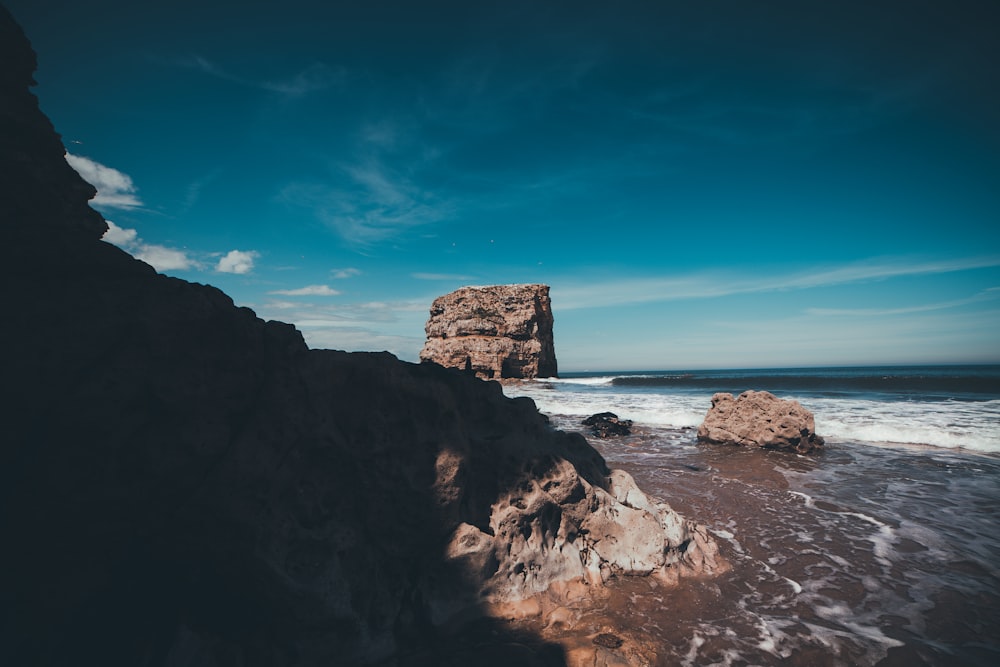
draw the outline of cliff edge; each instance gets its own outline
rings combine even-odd
[[[106,223],[86,204],[95,192],[67,165],[61,141],[29,91],[36,59],[26,38],[5,9],[0,7],[0,293],[7,314],[0,335],[4,359],[0,449],[0,665],[238,665],[419,664],[424,656],[454,649],[462,634],[438,640],[455,622],[569,583],[594,589],[615,575],[705,573],[715,568],[714,545],[701,529],[644,496],[626,474],[611,470],[581,436],[554,431],[529,399],[507,400],[496,383],[484,383],[454,369],[400,362],[389,354],[309,350],[294,326],[260,319],[215,288],[169,278],[100,239]],[[498,626],[491,641],[535,656],[525,664],[560,664],[560,655]]]
[[[485,379],[557,377],[557,367],[553,336],[553,318],[548,286],[539,284],[519,284],[476,287],[464,287],[434,300],[425,329],[427,338],[419,359],[444,366],[466,369]]]

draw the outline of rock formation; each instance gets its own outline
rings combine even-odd
[[[261,320],[216,289],[163,276],[103,240],[104,220],[86,205],[95,192],[66,164],[62,143],[28,91],[36,59],[7,10],[0,8],[0,296],[6,312],[0,343],[5,354],[0,449],[0,661],[4,665],[299,665],[358,664],[452,647],[461,637],[434,644],[448,621],[494,604],[516,602],[561,581],[594,587],[613,574],[707,572],[714,567],[714,545],[699,528],[645,497],[626,474],[611,470],[581,436],[554,431],[529,399],[506,399],[498,386],[434,364],[406,364],[387,354],[309,350],[293,326]],[[490,641],[503,642],[502,626]]]
[[[581,422],[583,425],[591,427],[591,433],[596,436],[602,438],[631,435],[632,420],[620,420],[616,414],[609,412],[603,412],[592,415]]]
[[[425,328],[427,340],[420,354],[420,360],[472,371],[482,379],[554,377],[558,374],[553,337],[553,319],[548,286],[536,284],[466,287],[435,299],[430,310],[430,317]]]
[[[741,445],[780,449],[793,449],[801,453],[807,453],[823,445],[824,439],[816,435],[813,414],[796,401],[779,399],[767,391],[745,391],[735,398],[729,393],[717,393],[712,397],[711,406],[697,432],[698,441],[714,443]]]

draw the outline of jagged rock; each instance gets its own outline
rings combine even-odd
[[[430,310],[430,316],[425,328],[427,340],[420,354],[420,360],[471,371],[483,379],[557,377],[557,364],[554,350],[552,313],[548,285],[522,284],[479,287],[465,287],[435,299]]]
[[[741,445],[780,449],[793,449],[801,453],[807,453],[823,445],[823,438],[815,434],[814,415],[796,401],[779,399],[767,391],[745,391],[735,398],[729,393],[717,393],[712,397],[711,406],[697,432],[698,440],[712,443]]]
[[[0,451],[0,665],[315,665],[367,663],[395,654],[434,655],[436,627],[491,602],[519,601],[555,583],[585,579],[595,586],[611,574],[710,572],[716,565],[715,547],[701,529],[644,496],[625,473],[608,470],[604,460],[580,435],[554,431],[529,399],[506,399],[499,386],[435,364],[404,364],[388,354],[309,350],[293,326],[261,320],[214,288],[169,278],[100,239],[106,223],[86,203],[95,192],[66,163],[61,142],[28,90],[35,60],[27,41],[6,10],[0,8],[0,278],[0,300],[9,316],[0,330],[0,346],[5,352]]]
[[[609,412],[603,412],[592,415],[581,422],[583,425],[590,426],[592,434],[601,438],[630,435],[631,433],[632,420],[620,420],[616,414]]]

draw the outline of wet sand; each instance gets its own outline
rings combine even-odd
[[[612,582],[602,596],[542,609],[542,617],[520,621],[519,625],[563,646],[570,665],[598,659],[606,664],[695,665],[1000,665],[1000,459],[927,448],[888,448],[856,443],[831,443],[821,455],[806,457],[780,452],[698,445],[691,430],[642,429],[622,439],[591,440],[613,466],[629,471],[647,493],[669,503],[684,516],[709,526],[732,570],[709,580],[686,580],[672,587],[648,578],[623,578]],[[574,424],[554,418],[558,427],[574,431]]]

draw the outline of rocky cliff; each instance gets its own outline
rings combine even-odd
[[[435,299],[430,310],[430,316],[425,328],[427,340],[420,354],[420,360],[473,371],[482,379],[554,377],[558,374],[553,337],[553,319],[548,285],[522,284],[478,287],[465,287]]]
[[[261,320],[216,289],[169,278],[100,239],[106,224],[86,203],[95,192],[66,164],[62,143],[29,91],[35,62],[29,43],[6,11],[0,7],[0,295],[6,311],[0,341],[4,355],[0,459],[0,665],[355,665],[393,657],[391,664],[415,664],[461,645],[462,632],[438,644],[455,620],[527,599],[557,583],[596,587],[613,575],[711,571],[715,547],[700,529],[642,495],[626,474],[608,470],[603,459],[582,437],[554,431],[529,399],[506,400],[498,386],[434,364],[406,364],[387,354],[309,350],[293,326]],[[500,657],[506,645],[531,653],[527,664],[559,664],[562,654],[498,625],[488,634]]]

